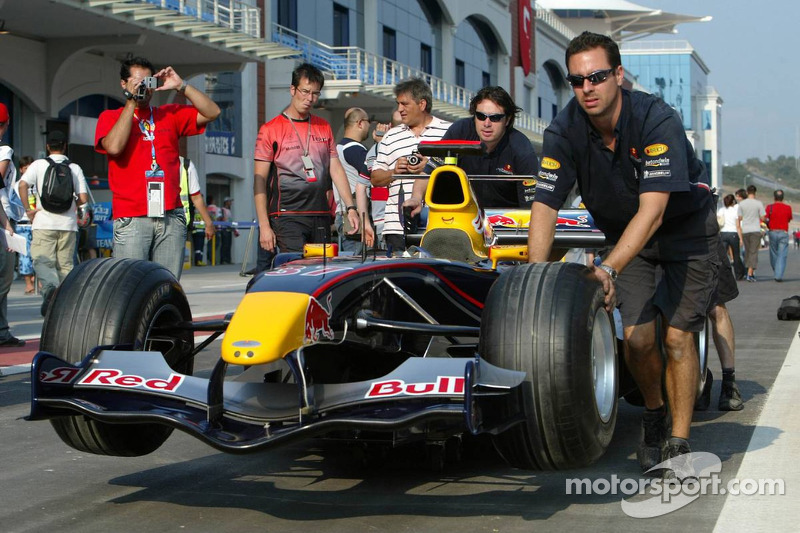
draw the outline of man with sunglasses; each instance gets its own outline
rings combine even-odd
[[[331,127],[327,121],[310,113],[319,98],[325,81],[322,72],[311,64],[303,63],[293,70],[290,89],[291,101],[284,111],[259,129],[255,147],[254,184],[254,196],[259,228],[260,257],[259,264],[265,266],[261,256],[275,251],[276,246],[283,252],[301,252],[306,243],[330,242],[331,210],[329,192],[334,184],[345,206],[346,214],[352,228],[350,234],[357,233],[359,225],[358,210],[353,199],[345,171],[339,159]]]
[[[585,32],[571,41],[566,52],[567,80],[573,86],[574,97],[545,131],[540,174],[532,207],[529,235],[529,262],[547,261],[552,247],[557,212],[577,181],[584,202],[610,247],[590,274],[603,286],[607,311],[618,306],[622,317],[626,361],[644,397],[643,438],[636,455],[644,472],[660,462],[690,452],[688,439],[699,374],[698,356],[693,334],[703,329],[716,285],[720,262],[717,254],[718,228],[704,165],[696,157],[678,114],[657,96],[622,89],[624,75],[618,45],[607,36]],[[665,381],[667,398],[662,397],[662,363],[655,319],[662,316],[662,338],[667,356]],[[666,478],[686,476],[667,468],[663,473]]]
[[[459,140],[480,141],[484,146],[485,154],[476,156],[459,156],[459,166],[469,175],[535,175],[538,171],[538,160],[530,140],[513,126],[516,113],[521,111],[506,90],[498,86],[491,86],[480,89],[470,102],[471,117],[461,119],[453,123],[441,140]],[[504,207],[529,207],[533,199],[534,186],[520,181],[490,180],[473,180],[471,185],[480,206],[485,208]],[[443,162],[440,158],[431,158],[426,169],[429,173]]]

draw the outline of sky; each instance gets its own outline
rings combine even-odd
[[[770,156],[800,156],[800,26],[800,0],[631,0],[637,4],[668,12],[713,17],[710,22],[679,24],[675,35],[662,35],[654,38],[688,40],[709,68],[708,84],[715,88],[722,98],[722,160],[724,164],[734,164],[755,156],[763,160]]]

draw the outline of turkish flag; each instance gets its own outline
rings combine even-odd
[[[518,16],[519,49],[521,65],[525,75],[529,74],[531,70],[531,52],[532,30],[532,12],[530,0],[518,0],[519,9]]]

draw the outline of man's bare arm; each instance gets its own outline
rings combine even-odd
[[[534,202],[531,206],[531,216],[528,231],[528,263],[544,262],[548,260],[554,239],[558,211],[543,203],[539,202]]]
[[[273,251],[276,245],[276,238],[269,221],[268,205],[267,178],[269,175],[271,167],[271,162],[256,160],[254,164],[254,198],[259,228],[259,242],[261,247],[266,250]]]

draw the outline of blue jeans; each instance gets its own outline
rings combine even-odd
[[[780,230],[769,230],[769,245],[770,263],[774,272],[774,278],[777,280],[782,280],[784,274],[788,252],[789,238],[788,232]]]
[[[166,212],[164,218],[134,217],[126,217],[118,218],[113,221],[113,257],[138,259],[152,261],[163,265],[179,280],[183,267],[187,226],[183,206]]]

